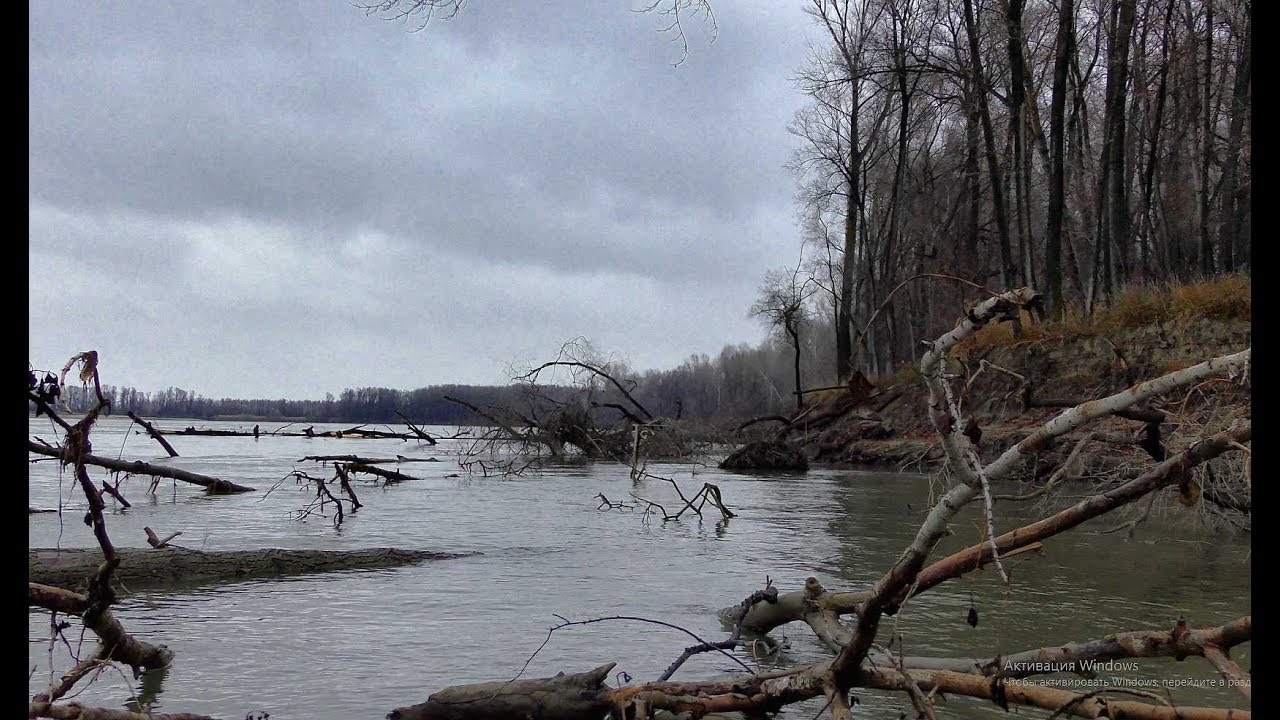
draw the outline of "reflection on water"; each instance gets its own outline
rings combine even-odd
[[[447,441],[436,447],[389,440],[174,437],[181,458],[167,459],[147,437],[125,433],[129,420],[111,417],[94,430],[95,454],[154,460],[258,488],[258,493],[209,497],[193,486],[162,481],[155,497],[144,494],[150,481],[132,477],[121,486],[134,507],[107,516],[116,545],[145,547],[144,526],[162,535],[182,530],[176,543],[199,549],[396,547],[445,551],[481,551],[484,555],[397,568],[133,593],[125,598],[118,613],[130,632],[176,650],[175,664],[163,675],[138,681],[107,673],[76,700],[115,707],[154,697],[153,709],[237,718],[265,710],[274,718],[353,718],[421,701],[443,686],[513,677],[558,621],[621,614],[662,619],[705,637],[724,636],[715,611],[738,602],[770,577],[785,592],[814,574],[827,588],[860,588],[886,570],[910,541],[931,497],[927,476],[816,469],[805,475],[741,476],[699,466],[650,464],[649,470],[695,487],[716,482],[737,517],[646,521],[640,509],[601,511],[596,494],[626,499],[630,490],[663,503],[675,498],[668,484],[650,479],[634,487],[625,468],[608,464],[564,464],[537,475],[508,479],[459,476]],[[987,658],[1043,645],[1082,641],[1119,631],[1170,627],[1182,615],[1195,627],[1222,624],[1250,611],[1248,538],[1204,537],[1166,518],[1142,524],[1133,539],[1097,534],[1109,521],[1097,521],[1045,543],[1044,553],[1009,560],[1013,588],[1005,590],[992,569],[952,581],[911,600],[895,621],[907,654]],[[612,661],[637,681],[654,678],[690,643],[683,633],[641,623],[604,623],[558,630],[525,671],[526,678],[579,671]],[[439,457],[446,462],[409,464],[399,469],[420,478],[386,488],[357,486],[363,507],[336,530],[325,519],[294,520],[311,495],[285,477],[309,454]],[[92,546],[92,536],[80,520],[85,504],[70,478],[50,462],[31,468],[30,505],[50,508],[69,497],[67,513],[29,516],[30,546]],[[29,614],[30,692],[47,690],[50,676],[47,614]],[[1206,662],[1146,659],[1133,678],[1217,678]],[[775,666],[824,658],[824,652],[807,628],[794,624],[774,633],[789,646]],[[706,653],[687,662],[674,679],[706,678],[742,670],[723,656]],[[867,717],[895,717],[911,708],[898,696],[865,692],[858,694]],[[1175,702],[1242,707],[1226,688],[1174,689]],[[955,523],[944,552],[979,540],[981,517],[971,509]],[[943,704],[941,717],[1004,717],[996,707],[953,697]],[[997,521],[1003,529],[1035,517],[1034,508],[1000,506]],[[162,426],[252,427],[252,423],[159,422]],[[53,679],[71,665],[65,646],[54,652]],[[43,417],[30,430],[51,441],[57,436]],[[1250,668],[1248,645],[1233,653],[1242,668]],[[813,718],[819,703],[788,713]],[[978,627],[966,623],[970,607],[978,611]],[[79,625],[68,634],[74,648]]]

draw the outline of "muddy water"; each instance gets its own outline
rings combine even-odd
[[[139,591],[126,597],[117,611],[128,630],[178,653],[167,673],[135,681],[125,673],[107,671],[76,700],[120,708],[141,697],[159,711],[194,712],[232,719],[267,711],[274,720],[376,718],[395,707],[414,704],[444,685],[512,678],[545,640],[558,615],[573,620],[612,615],[644,616],[678,624],[706,638],[724,637],[715,610],[736,603],[770,577],[784,590],[799,588],[811,574],[829,588],[858,588],[883,573],[909,541],[931,495],[928,476],[818,469],[802,476],[742,476],[687,464],[649,466],[692,489],[713,481],[739,518],[691,517],[665,524],[636,510],[600,511],[596,493],[623,500],[631,491],[669,505],[674,495],[668,485],[651,479],[634,486],[625,469],[613,464],[565,464],[516,479],[467,477],[451,454],[458,444],[292,438],[178,438],[172,465],[258,488],[258,493],[207,497],[197,487],[163,481],[155,495],[147,494],[148,479],[128,479],[121,488],[134,507],[110,510],[107,524],[117,545],[145,547],[144,526],[196,549],[396,547],[484,554],[400,568],[182,588],[174,592]],[[990,657],[1050,644],[1081,641],[1124,630],[1167,628],[1182,615],[1194,626],[1216,625],[1250,612],[1250,552],[1248,536],[1205,536],[1192,509],[1155,516],[1127,540],[1122,534],[1098,534],[1118,521],[1104,518],[1047,543],[1043,555],[1010,560],[1013,587],[1006,592],[993,571],[953,581],[912,600],[897,623],[908,655]],[[557,630],[524,671],[527,677],[579,671],[613,660],[635,680],[653,679],[690,642],[686,635],[656,626],[620,621]],[[365,507],[336,529],[325,518],[296,519],[311,496],[284,477],[307,455],[344,453],[441,459],[398,466],[421,479],[389,487],[356,486]],[[31,467],[30,505],[65,508],[64,513],[29,516],[30,546],[92,546],[77,488],[48,461]],[[1127,684],[1169,677],[1184,685],[1171,691],[1175,702],[1244,707],[1231,691],[1211,686],[1217,677],[1202,659],[1143,661],[1139,671],[1101,674]],[[147,437],[126,432],[129,420],[107,418],[93,434],[95,454],[152,460],[164,453]],[[39,692],[51,682],[48,614],[29,614],[30,692]],[[819,660],[824,652],[804,627],[792,624],[774,633],[789,646],[778,665]],[[713,678],[742,670],[723,656],[702,655],[686,664],[675,679]],[[896,695],[862,692],[863,716],[894,718],[911,708]],[[940,718],[1005,717],[997,707],[953,697],[941,705]],[[972,509],[962,515],[945,550],[977,541],[981,519]],[[1037,508],[999,508],[1002,529],[1036,516]],[[160,422],[161,427],[252,428],[252,423]],[[54,678],[72,662],[60,642],[51,653]],[[45,419],[31,420],[31,432],[53,442],[56,434]],[[789,717],[812,718],[822,705],[791,709]],[[1251,667],[1247,644],[1234,653],[1243,668]],[[966,622],[971,605],[979,612],[976,629]],[[1071,687],[1072,676],[1055,676],[1059,686]]]

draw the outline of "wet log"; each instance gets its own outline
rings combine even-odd
[[[139,461],[126,461],[86,454],[83,458],[84,464],[93,465],[117,472],[156,477],[164,477],[204,487],[210,493],[235,493],[254,491],[252,487],[242,486],[232,482],[173,468],[168,468]],[[63,449],[59,447],[50,447],[28,440],[29,452],[51,457],[63,457]]]
[[[189,427],[181,430],[168,430],[156,429],[162,435],[185,435],[200,436],[223,437],[232,437],[255,436],[251,431],[210,430],[208,429],[202,430],[198,430],[193,427]],[[282,433],[282,435],[289,435],[298,436],[298,433]]]
[[[437,458],[433,457],[427,458],[410,458],[400,455],[393,458],[371,458],[350,454],[344,455],[316,455],[303,457],[298,462],[311,461],[322,462],[349,462],[367,465],[397,463],[426,462],[438,462]]]
[[[74,702],[59,705],[43,701],[30,701],[29,706],[29,718],[50,718],[54,720],[214,720],[209,716],[185,713],[137,713],[126,710],[84,706]]]
[[[126,631],[109,608],[91,602],[89,596],[63,588],[29,581],[29,606],[54,610],[65,614],[83,616],[86,626],[100,638],[100,644],[97,656],[103,659],[119,661],[136,668],[155,669],[166,666],[172,661],[173,652],[163,645],[155,645],[137,639]]]
[[[270,435],[281,437],[302,437],[348,439],[382,439],[415,440],[436,444],[435,439],[416,429],[413,433],[390,432],[364,429],[360,425],[343,430],[333,430],[316,433],[312,428],[307,428],[300,432],[275,432]],[[250,431],[199,429],[191,427],[178,430],[169,430],[159,429],[155,431],[161,435],[176,435],[206,437],[259,437],[261,433]]]
[[[389,482],[399,482],[410,480],[419,479],[412,476],[394,471],[387,470],[370,465],[355,462],[346,464],[346,469],[351,472],[357,472],[371,474],[380,477]]]
[[[394,567],[434,559],[448,559],[475,555],[389,548],[338,551],[270,549],[246,551],[199,551],[171,546],[160,548],[116,548],[120,561],[113,578],[133,589],[191,582],[212,582],[349,570]],[[29,581],[69,589],[78,589],[97,572],[103,558],[97,549],[49,549],[29,549]]]
[[[140,425],[145,429],[149,436],[156,440],[166,451],[170,457],[179,457],[178,453],[156,428],[150,423],[140,418],[132,411],[128,411],[127,414],[134,422]]]
[[[610,663],[586,672],[570,675],[561,674],[548,678],[463,685],[447,688],[429,696],[426,702],[392,710],[386,717],[390,720],[509,720],[513,718],[538,718],[542,720],[581,720],[601,717],[611,708],[607,694],[612,689],[603,683],[616,663]]]

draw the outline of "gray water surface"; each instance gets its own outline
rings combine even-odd
[[[210,497],[194,486],[162,480],[155,495],[146,494],[149,478],[129,478],[121,488],[134,507],[122,511],[108,498],[108,528],[115,545],[145,547],[145,525],[162,535],[182,531],[174,543],[198,549],[395,547],[484,554],[399,568],[138,592],[124,597],[116,612],[130,633],[175,650],[175,662],[162,676],[133,681],[126,671],[105,673],[74,699],[84,703],[121,708],[142,693],[156,711],[204,713],[228,719],[266,711],[274,720],[376,718],[452,684],[510,679],[546,641],[524,670],[524,678],[576,672],[614,661],[636,681],[653,680],[693,639],[677,631],[633,621],[614,621],[558,630],[547,640],[558,615],[573,621],[615,615],[647,617],[679,625],[708,640],[727,636],[715,613],[763,586],[767,575],[783,591],[799,589],[811,574],[829,589],[861,589],[885,572],[912,538],[932,495],[929,476],[819,468],[803,475],[739,475],[690,464],[649,464],[649,472],[674,478],[691,494],[707,481],[717,484],[737,517],[723,523],[715,511],[666,523],[634,510],[599,511],[598,492],[618,501],[633,491],[674,509],[671,485],[652,479],[633,484],[624,465],[568,462],[514,479],[469,477],[456,465],[457,440],[435,446],[390,440],[170,437],[181,458],[168,459],[150,438],[129,432],[129,419],[110,416],[94,427],[94,454],[155,461],[255,487],[259,492]],[[1170,628],[1180,615],[1195,627],[1218,625],[1250,612],[1250,550],[1248,536],[1205,535],[1188,510],[1152,518],[1131,537],[1097,533],[1119,522],[1102,518],[1045,543],[1044,553],[1010,559],[1013,587],[1006,591],[993,570],[954,580],[911,600],[896,622],[907,654],[985,658],[1048,645],[1084,641],[1120,631]],[[395,465],[418,479],[387,487],[357,484],[363,507],[337,530],[326,518],[296,519],[312,494],[284,477],[295,468],[333,476],[302,456],[349,453],[372,456],[438,457],[440,462]],[[52,461],[31,465],[30,505],[65,511],[29,516],[30,547],[94,547],[79,489]],[[1216,682],[1218,676],[1202,658],[1144,660],[1139,672],[1117,673],[1127,680],[1172,678],[1185,682]],[[51,678],[48,613],[29,613],[30,693],[46,691]],[[809,662],[827,657],[806,626],[794,624],[774,632],[789,648],[765,667]],[[707,679],[743,671],[722,654],[703,654],[685,663],[674,680]],[[1229,707],[1248,707],[1231,689],[1204,686],[1172,689],[1174,702]],[[863,690],[859,717],[915,716],[904,697]],[[939,717],[1004,718],[999,707],[951,697],[939,706]],[[980,540],[981,512],[971,506],[937,556]],[[996,518],[1002,531],[1039,516],[1037,508],[1000,506]],[[158,426],[250,429],[254,423],[161,420]],[[73,663],[60,643],[53,650],[53,680]],[[52,443],[59,439],[47,419],[37,418],[29,430]],[[789,718],[812,718],[823,705],[817,701],[789,709]],[[1247,643],[1232,655],[1245,670],[1251,667]],[[971,605],[980,613],[976,629],[965,622]],[[77,622],[66,632],[74,649],[80,630]],[[756,668],[750,653],[739,649],[734,656]],[[317,431],[350,425],[316,425]]]

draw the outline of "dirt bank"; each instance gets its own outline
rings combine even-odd
[[[131,589],[194,582],[212,582],[347,570],[394,567],[428,560],[464,557],[475,553],[458,554],[388,548],[339,551],[270,549],[247,551],[199,551],[177,548],[150,549],[116,548],[122,562],[114,573],[114,579]],[[96,571],[103,556],[98,549],[46,549],[29,549],[29,581],[75,590],[79,590]]]
[[[1035,427],[1060,413],[1063,407],[1112,394],[1141,381],[1251,346],[1250,322],[1201,319],[1190,323],[1162,323],[1092,335],[1031,331],[1025,339],[979,337],[958,347],[950,358],[948,371],[955,374],[954,388],[970,387],[962,400],[962,417],[972,414],[981,433],[979,451],[988,462]],[[869,397],[838,390],[819,395],[789,426],[773,429],[771,436],[795,444],[816,464],[878,466],[929,472],[941,466],[942,452],[927,414],[927,389],[916,371],[910,367],[892,377],[879,379]],[[1177,452],[1197,437],[1226,428],[1234,419],[1249,416],[1250,387],[1222,377],[1163,399],[1149,409],[1163,415],[1162,440],[1170,452]],[[1092,431],[1095,438],[1076,457],[1077,476],[1136,468],[1149,461],[1133,436],[1145,423],[1112,416],[1070,436],[1025,468],[1023,479],[1042,477],[1061,465],[1079,440]]]

